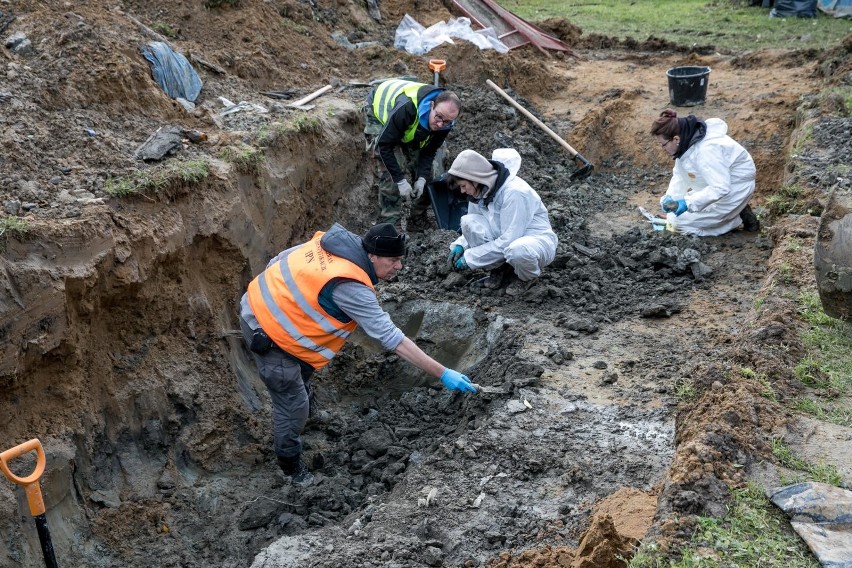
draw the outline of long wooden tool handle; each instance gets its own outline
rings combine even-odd
[[[572,157],[579,153],[574,149],[557,134],[513,99],[504,91],[489,79],[485,83],[499,94],[513,106],[567,150],[569,151]]]
[[[328,85],[319,89],[307,96],[294,102],[290,103],[285,106],[290,106],[295,107],[304,105],[309,102],[320,96],[334,87],[332,85]]]

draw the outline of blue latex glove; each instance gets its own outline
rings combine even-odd
[[[688,207],[686,203],[685,199],[674,199],[670,196],[666,195],[661,202],[661,207],[664,212],[674,212],[676,216],[678,216],[687,211]]]
[[[456,261],[454,265],[456,269],[457,270],[462,271],[469,270],[469,267],[463,255],[456,260]]]
[[[464,248],[460,245],[454,245],[451,250],[448,257],[448,263],[453,267],[458,258],[462,256],[464,252]]]
[[[476,392],[476,388],[471,384],[468,377],[456,371],[446,367],[440,378],[445,387],[449,390],[453,391],[472,392]]]

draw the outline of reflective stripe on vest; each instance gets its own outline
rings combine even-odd
[[[345,278],[357,281],[374,288],[366,272],[353,262],[332,254],[320,247],[320,238],[323,233],[317,233],[314,238],[295,250],[285,258],[269,267],[251,282],[248,289],[249,304],[262,329],[283,350],[318,369],[326,365],[343,346],[351,333],[357,326],[356,322],[343,323],[328,315],[319,303],[319,295],[323,287],[335,278]]]
[[[382,83],[377,87],[373,97],[372,110],[374,115],[383,125],[387,123],[395,107],[400,94],[406,95],[413,103],[415,107],[415,120],[407,129],[402,139],[403,144],[413,141],[419,122],[417,93],[425,84],[401,80],[389,80]],[[421,142],[420,147],[424,147],[431,137],[427,136],[425,140]]]

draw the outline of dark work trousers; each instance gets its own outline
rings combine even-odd
[[[252,351],[260,377],[266,386],[271,398],[275,455],[282,457],[290,457],[298,455],[303,451],[300,436],[308,420],[311,389],[309,380],[314,370],[309,365],[302,363],[281,349],[277,345],[273,344],[264,354]],[[251,350],[253,331],[245,321],[240,317],[240,325],[246,345]]]

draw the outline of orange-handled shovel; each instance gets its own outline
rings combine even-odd
[[[434,86],[437,87],[439,86],[439,73],[446,68],[446,61],[441,59],[430,59],[428,65],[430,69],[434,72]]]
[[[0,469],[9,480],[24,487],[31,514],[35,522],[45,562],[48,568],[58,568],[45,516],[45,507],[40,488],[39,481],[45,469],[46,459],[42,445],[38,439],[32,439],[24,443],[0,453]],[[14,474],[8,467],[8,462],[31,451],[36,451],[36,465],[34,470],[29,476],[21,477]]]

